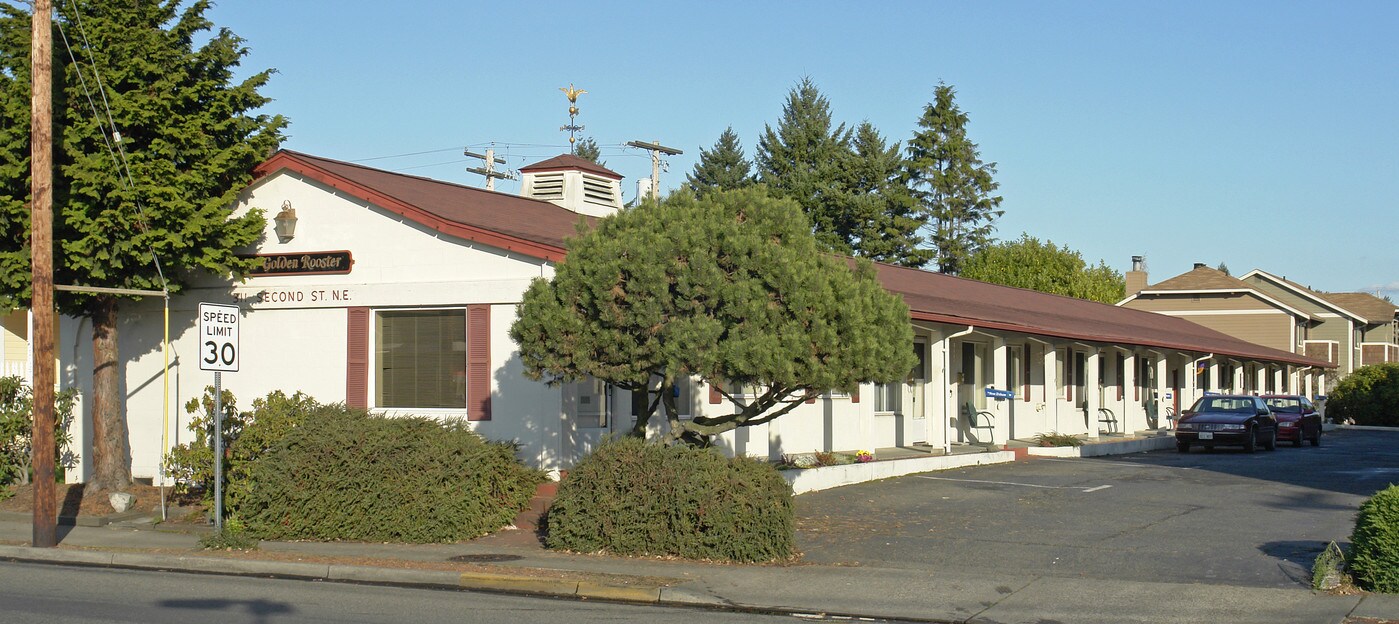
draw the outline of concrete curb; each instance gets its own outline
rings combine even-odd
[[[113,552],[0,545],[0,559],[36,563],[63,564],[246,576],[268,576],[314,580],[481,590],[652,604],[706,605],[717,606],[729,604],[719,598],[693,590],[652,583],[612,583],[582,580],[554,579],[505,574],[308,563],[142,553]]]
[[[1331,425],[1336,429],[1346,430],[1369,431],[1395,432],[1399,432],[1399,428],[1394,427],[1355,425],[1335,424]],[[1327,431],[1326,425],[1323,425],[1323,431]]]
[[[1109,442],[1091,443],[1076,447],[1028,447],[1027,454],[1034,456],[1063,457],[1091,457],[1135,453],[1174,448],[1174,436],[1153,436],[1149,437]]]
[[[843,486],[912,474],[981,465],[1007,463],[1014,462],[1015,454],[1010,451],[991,451],[987,452],[891,460],[782,471],[782,477],[790,483],[794,494],[800,494]]]

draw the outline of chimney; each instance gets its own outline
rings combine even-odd
[[[1147,274],[1144,256],[1136,255],[1131,258],[1131,270],[1125,274],[1126,295],[1129,296],[1135,295],[1145,288],[1147,284]]]
[[[605,217],[621,209],[621,175],[593,162],[571,155],[565,154],[520,169],[522,181],[521,195],[528,198],[543,200],[577,213],[597,217]]]
[[[1206,263],[1197,262],[1193,264],[1193,269],[1199,269],[1207,267]]]

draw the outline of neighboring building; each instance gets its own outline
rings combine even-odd
[[[1286,279],[1260,270],[1254,270],[1243,276],[1243,280],[1283,300],[1294,301],[1296,305],[1311,312],[1316,321],[1308,328],[1303,341],[1305,353],[1337,363],[1337,374],[1343,376],[1363,365],[1386,362],[1399,362],[1399,315],[1399,309],[1392,303],[1366,293],[1334,293],[1318,292]]]
[[[1336,364],[1332,381],[1367,363],[1399,361],[1399,325],[1394,304],[1365,293],[1321,293],[1257,269],[1237,279],[1198,262],[1191,271],[1147,287],[1146,274],[1135,257],[1133,271],[1127,272],[1128,296],[1117,305],[1183,318],[1232,336],[1268,347],[1288,351]],[[1246,369],[1243,390],[1254,391],[1256,384],[1247,383],[1252,376]],[[1324,386],[1314,391],[1325,392]]]
[[[171,302],[171,406],[181,406],[212,384],[212,373],[201,372],[195,311],[200,301],[240,306],[240,371],[223,375],[223,387],[233,392],[243,408],[271,390],[302,391],[324,402],[339,401],[383,413],[463,418],[487,438],[516,441],[522,460],[547,469],[567,468],[611,434],[631,429],[633,397],[591,379],[553,387],[527,379],[509,331],[524,291],[534,278],[551,278],[578,226],[621,209],[620,175],[593,163],[565,155],[523,169],[522,196],[508,195],[281,150],[257,169],[258,178],[239,195],[234,214],[257,208],[296,216],[294,232],[278,237],[271,218],[263,241],[245,252],[265,259],[262,269],[241,282],[211,279],[193,285]],[[1244,369],[1256,371],[1256,387],[1279,391],[1307,388],[1328,363],[1283,349],[1260,346],[1177,318],[887,265],[876,266],[880,281],[909,304],[919,364],[904,383],[866,385],[853,394],[827,394],[770,423],[723,434],[716,442],[731,453],[777,459],[784,453],[923,445],[944,449],[963,443],[997,443],[1047,432],[1098,435],[1103,429],[1133,431],[1163,426],[1167,409],[1179,409],[1207,390],[1234,385]],[[120,320],[122,382],[135,477],[154,477],[165,445],[189,441],[187,414],[163,410],[160,302],[124,303]],[[60,334],[61,384],[87,394],[91,387],[90,323],[64,318]],[[676,388],[685,417],[732,410],[734,406],[697,379]],[[973,426],[967,408],[994,414],[993,427]],[[89,433],[77,431],[80,457],[90,457]],[[81,480],[89,469],[82,465],[68,474]]]

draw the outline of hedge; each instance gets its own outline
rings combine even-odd
[[[1351,550],[1350,565],[1353,577],[1358,585],[1371,591],[1386,593],[1399,593],[1399,486],[1392,485],[1378,493],[1361,505],[1354,530],[1351,537]]]
[[[1350,418],[1355,424],[1399,427],[1399,363],[1384,363],[1360,367],[1340,381],[1327,397],[1326,408],[1327,416],[1338,422]]]
[[[234,500],[230,511],[245,524],[251,536],[267,539],[337,540],[422,543],[459,541],[474,538],[508,525],[528,503],[543,475],[517,461],[512,444],[487,442],[460,420],[438,421],[420,417],[382,417],[343,408],[321,411],[288,431],[274,446],[246,464],[247,489]]]
[[[791,559],[795,550],[794,517],[791,489],[772,465],[748,458],[728,458],[715,449],[699,449],[687,446],[664,446],[632,438],[607,442],[573,468],[560,485],[556,499],[548,510],[546,543],[549,548],[580,552],[604,552],[621,555],[662,555],[694,559],[751,562]]]

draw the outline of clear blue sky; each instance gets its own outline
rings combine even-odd
[[[809,75],[831,101],[835,119],[852,124],[868,119],[891,141],[906,141],[939,80],[954,86],[984,160],[998,163],[1004,213],[997,236],[1008,239],[1028,231],[1126,271],[1132,254],[1146,255],[1153,283],[1189,270],[1192,262],[1226,263],[1236,276],[1257,267],[1323,290],[1380,290],[1399,298],[1399,2],[698,2],[547,2],[224,0],[209,16],[246,39],[252,51],[244,69],[276,68],[268,110],[291,118],[287,148],[440,179],[483,186],[460,149],[494,146],[513,169],[566,151],[567,102],[559,87],[582,87],[579,121],[602,147],[606,165],[622,174],[628,199],[650,168],[647,154],[621,146],[631,140],[656,140],[686,152],[671,158],[661,188],[675,188],[727,125],[734,127],[751,159],[763,124],[776,123],[789,88]],[[518,193],[517,182],[497,188]]]

